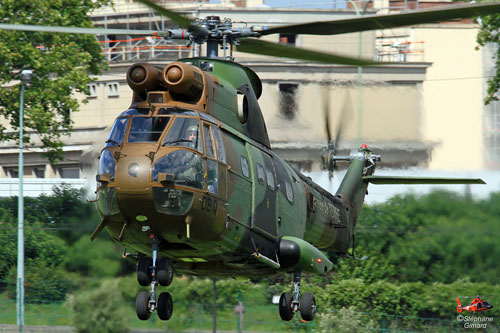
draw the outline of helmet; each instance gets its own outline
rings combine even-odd
[[[190,126],[189,126],[186,131],[186,135],[189,140],[195,140],[198,136],[198,126],[194,125]]]

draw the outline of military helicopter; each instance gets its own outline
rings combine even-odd
[[[161,320],[169,320],[174,312],[171,293],[163,292],[157,295],[157,287],[171,285],[175,272],[206,276],[268,276],[281,272],[293,273],[293,291],[282,293],[279,303],[280,318],[289,322],[297,311],[306,322],[312,320],[316,313],[315,296],[311,293],[300,293],[301,272],[324,274],[332,270],[333,264],[326,252],[355,257],[347,251],[354,246],[354,231],[369,184],[483,184],[482,179],[464,179],[374,176],[376,165],[382,159],[364,145],[345,156],[336,156],[335,145],[332,141],[322,155],[325,167],[332,173],[339,161],[350,163],[347,172],[336,194],[330,194],[273,153],[258,100],[263,88],[260,79],[252,70],[233,61],[232,50],[258,54],[357,66],[376,65],[373,61],[353,58],[281,45],[256,39],[261,36],[278,33],[313,34],[327,35],[395,27],[490,14],[500,12],[500,3],[472,4],[390,15],[382,15],[325,22],[316,22],[286,26],[233,28],[231,21],[212,16],[199,20],[191,20],[146,0],[139,1],[182,27],[158,31],[56,27],[0,24],[0,29],[78,33],[148,34],[176,39],[185,39],[196,44],[206,44],[206,57],[181,59],[162,68],[146,63],[135,63],[128,69],[127,82],[134,93],[130,108],[117,117],[99,158],[97,200],[101,221],[93,233],[92,240],[105,228],[114,240],[137,252],[137,278],[140,285],[150,287],[150,292],[140,292],[136,299],[136,315],[142,320],[147,320],[155,310]],[[225,54],[219,58],[219,46]]]

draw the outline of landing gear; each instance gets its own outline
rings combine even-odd
[[[300,310],[301,316],[304,321],[310,321],[314,319],[316,312],[316,303],[314,295],[311,293],[304,293],[300,298],[300,288],[301,272],[297,270],[294,274],[294,290],[293,294],[288,292],[281,294],[279,305],[279,311],[281,319],[285,321],[290,321],[293,317],[295,313]]]
[[[162,320],[168,320],[171,318],[173,311],[173,301],[171,295],[167,292],[163,292],[159,295],[157,307],[158,317]]]
[[[161,286],[168,286],[172,283],[173,277],[173,270],[170,259],[165,258],[160,258],[158,261],[157,269],[158,267],[157,277],[158,281]]]
[[[159,242],[155,235],[151,235],[152,245],[152,259],[145,256],[139,257],[137,268],[137,280],[141,286],[151,286],[151,292],[140,292],[136,298],[136,311],[137,315],[140,320],[148,320],[152,312],[156,310],[161,320],[169,320],[173,312],[173,303],[172,296],[167,292],[162,292],[156,301],[156,290],[158,285],[167,286],[171,284],[173,279],[173,270],[170,259],[164,258],[158,258]]]

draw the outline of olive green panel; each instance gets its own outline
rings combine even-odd
[[[241,158],[243,157],[249,160],[244,141],[226,131],[222,130],[221,133],[226,153],[226,157],[229,168],[227,175],[227,202],[228,200],[227,213],[232,220],[250,228],[251,215],[252,189],[251,179],[243,174],[241,164]]]
[[[306,207],[304,185],[300,182],[299,178],[293,175],[293,171],[285,161],[273,154],[273,160],[277,179],[278,211],[278,235],[288,235],[302,238],[304,237],[306,222]],[[289,185],[289,189],[287,191],[287,181]]]
[[[252,191],[252,219],[251,226],[258,232],[273,239],[277,238],[277,199],[274,166],[269,155],[263,151],[248,143],[246,146],[250,160],[250,168],[252,172],[252,178],[253,182]],[[268,183],[268,172],[272,172],[272,179],[273,183]],[[263,174],[258,169],[262,167]]]
[[[299,246],[300,250],[300,255],[299,260],[295,266],[291,268],[293,270],[298,269],[304,271],[321,274],[330,271],[333,267],[333,263],[328,259],[326,255],[317,248],[312,245],[304,240],[294,237],[289,236],[285,236],[281,238],[287,240],[294,242]]]

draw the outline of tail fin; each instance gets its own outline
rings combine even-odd
[[[457,307],[457,311],[458,313],[462,313],[464,311],[463,309],[460,301],[459,298],[456,298],[457,304],[458,304]]]

